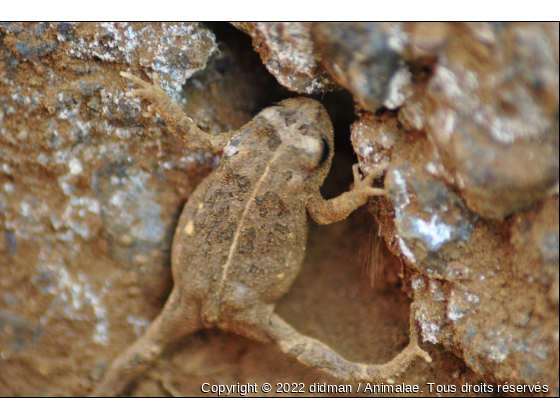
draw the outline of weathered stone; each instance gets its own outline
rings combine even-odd
[[[517,215],[512,226],[511,242],[517,253],[516,266],[521,275],[530,281],[537,281],[549,287],[548,298],[557,308],[559,303],[559,205],[558,197],[552,197],[537,205],[532,209]]]
[[[365,156],[363,168],[370,162],[391,157],[391,166],[385,178],[385,186],[388,190],[387,201],[381,202],[383,210],[377,213],[381,219],[383,233],[391,250],[399,255],[410,268],[405,270],[405,278],[409,279],[418,309],[416,317],[421,326],[423,339],[427,342],[442,345],[462,358],[475,372],[502,380],[534,384],[538,381],[548,384],[555,393],[558,388],[558,371],[547,367],[558,365],[558,270],[557,266],[558,198],[551,198],[531,211],[519,215],[514,221],[511,239],[509,234],[510,224],[483,219],[468,209],[458,192],[440,179],[445,172],[440,166],[437,150],[422,132],[407,132],[396,124],[394,114],[386,114],[376,117],[364,115],[353,127],[353,134],[364,133],[357,128],[365,122],[375,120],[387,127],[393,127],[390,147]],[[370,147],[377,148],[380,141],[374,137]]]
[[[441,181],[432,177],[420,174],[411,166],[405,164],[401,166],[393,166],[386,176],[385,184],[390,198],[395,209],[395,224],[398,232],[401,251],[412,263],[420,267],[429,275],[453,279],[457,274],[454,265],[458,261],[454,257],[461,255],[461,249],[470,239],[476,216],[467,209],[460,198],[454,193]]]
[[[400,24],[374,23],[351,23],[330,22],[313,24],[312,29],[312,34],[314,42],[324,65],[334,77],[336,81],[352,92],[355,98],[362,107],[373,111],[385,105],[389,108],[395,108],[402,104],[407,94],[406,89],[410,76],[407,70],[403,67],[404,61],[401,56],[402,49],[405,45],[406,35]]]
[[[459,190],[469,208],[484,217],[500,220],[517,211],[527,208],[558,189],[558,158],[559,148],[558,125],[558,25],[533,23],[494,25],[483,23],[464,24],[422,23],[398,25],[324,23],[313,26],[314,41],[326,67],[342,85],[348,88],[362,107],[374,111],[382,106],[389,109],[399,109],[399,119],[408,130],[424,130],[437,149],[439,177]]]
[[[211,55],[217,52],[217,47],[214,34],[199,23],[164,23],[160,25],[154,25],[142,23],[116,23],[107,22],[101,23],[80,24],[81,37],[70,36],[75,32],[74,26],[65,25],[59,34],[61,39],[66,41],[65,50],[68,55],[85,60],[98,59],[104,62],[121,63],[143,67],[147,73],[155,71],[160,75],[163,87],[175,100],[179,99],[178,92],[187,79],[203,68]]]
[[[423,127],[438,150],[443,165],[452,176],[455,184],[472,210],[485,217],[501,219],[542,199],[558,184],[558,56],[557,52],[558,26],[543,24],[508,24],[503,27],[462,25],[454,27],[454,34],[440,52],[426,91],[423,108]]]
[[[233,22],[234,26],[248,34],[253,38],[253,46],[260,55],[263,62],[267,68],[277,79],[279,83],[291,90],[301,93],[320,93],[335,89],[337,87],[329,73],[324,70],[316,54],[314,45],[311,39],[310,25],[300,22]]]
[[[367,113],[363,113],[357,121],[352,124],[351,129],[351,140],[354,150],[357,154],[360,162],[360,167],[364,173],[369,173],[380,164],[386,162],[390,162],[391,150],[400,135],[401,135],[397,120],[388,113],[378,116]]]
[[[57,50],[58,47],[57,42],[52,35],[47,32],[47,25],[44,23],[38,23],[31,25],[16,22],[14,23],[0,23],[0,30],[3,30],[10,35],[6,41],[8,45],[12,45],[20,58],[25,60],[45,56],[50,54]]]
[[[397,118],[391,112],[363,113],[352,127],[352,141],[363,171],[368,174],[379,162],[391,160],[391,166],[385,178],[388,200],[376,214],[381,217],[384,235],[390,248],[406,262],[405,277],[409,279],[419,309],[416,315],[425,341],[442,345],[459,356],[477,373],[512,383],[547,384],[553,394],[558,392],[558,171],[558,24],[438,24],[417,23],[403,25],[407,40],[402,53],[411,74]],[[498,221],[513,214],[510,220]]]

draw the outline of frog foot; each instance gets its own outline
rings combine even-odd
[[[376,177],[382,172],[387,169],[389,163],[383,163],[375,168],[366,176],[362,178],[359,171],[359,164],[355,164],[352,168],[354,177],[354,184],[353,191],[355,191],[362,196],[370,197],[371,196],[386,195],[386,190],[382,188],[375,188],[371,186]]]
[[[120,72],[121,76],[131,81],[140,87],[139,89],[135,89],[126,93],[126,97],[138,97],[150,101],[151,103],[148,107],[147,111],[142,113],[143,116],[147,118],[152,117],[159,109],[163,110],[166,106],[166,104],[169,100],[167,95],[160,86],[158,73],[154,72],[152,74],[152,79],[153,83],[151,84],[138,77],[126,72]]]

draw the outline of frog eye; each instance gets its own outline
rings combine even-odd
[[[327,160],[330,154],[330,148],[327,139],[324,135],[321,135],[321,139],[323,147],[322,153],[318,166],[320,166],[324,164]]]

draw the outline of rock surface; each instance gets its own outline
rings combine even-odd
[[[477,373],[510,383],[549,384],[554,392],[558,393],[558,245],[558,46],[558,25],[538,24],[475,25],[425,24],[403,25],[406,42],[402,52],[411,75],[406,99],[396,111],[389,106],[373,115],[374,108],[365,109],[352,127],[352,141],[364,172],[368,173],[381,162],[392,161],[385,179],[388,196],[379,215],[385,237],[391,249],[406,262],[414,298],[421,308],[417,315],[425,341],[440,344],[460,357]]]
[[[311,29],[309,24],[298,22],[283,23],[279,22],[233,22],[234,26],[251,36],[253,40],[253,45],[267,68],[277,79],[282,85],[295,92],[309,94],[329,91],[337,87],[332,77],[323,67],[315,51],[315,47],[311,38]]]
[[[404,62],[401,55],[406,35],[403,31],[400,24],[388,24],[327,22],[314,24],[312,29],[313,39],[319,52],[322,62],[340,84],[350,90],[360,105],[366,108],[373,110],[385,105],[388,109],[393,109],[401,105],[404,100],[402,88],[407,82],[410,75],[403,66]]]

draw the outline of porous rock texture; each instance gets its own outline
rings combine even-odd
[[[315,46],[311,38],[311,28],[309,24],[302,22],[285,23],[281,22],[232,22],[233,25],[252,37],[254,49],[258,52],[263,62],[271,74],[275,76],[280,84],[295,92],[309,94],[329,91],[335,89],[337,86],[332,77],[324,68],[316,52]]]
[[[395,93],[389,87],[384,101],[385,110],[365,105],[358,121],[352,125],[352,141],[365,173],[383,161],[392,161],[385,179],[388,195],[379,214],[387,243],[408,265],[414,299],[421,306],[416,318],[420,323],[425,341],[440,344],[460,357],[477,373],[511,383],[550,384],[553,395],[558,388],[558,24],[433,24],[419,23],[402,25],[401,70],[409,73]],[[353,31],[360,33],[360,25]],[[400,104],[397,109],[390,102]]]
[[[206,131],[216,133],[240,127],[263,107],[291,95],[288,91],[320,95],[334,121],[338,153],[323,193],[331,197],[347,189],[351,181],[349,138],[365,174],[384,161],[392,162],[384,181],[389,194],[369,204],[377,224],[365,210],[342,222],[326,227],[311,226],[306,259],[298,280],[277,306],[277,312],[300,331],[326,342],[350,360],[371,363],[387,362],[407,344],[409,302],[414,299],[424,347],[434,357],[431,366],[418,361],[401,381],[419,385],[424,395],[492,395],[460,392],[460,385],[477,383],[547,385],[550,392],[526,395],[558,395],[559,222],[558,185],[558,24],[336,23],[235,23],[245,34],[225,24],[174,23],[0,23],[0,396],[80,396],[87,395],[113,358],[142,332],[161,308],[171,286],[169,255],[172,235],[183,202],[219,159],[179,144],[159,118],[144,119],[140,101],[123,96],[132,86],[118,75],[125,70],[144,77],[157,70],[167,93]],[[274,347],[215,330],[197,332],[169,347],[160,360],[126,391],[129,396],[203,396],[201,384],[275,383],[340,383],[332,378],[298,364]],[[456,391],[430,392],[428,383],[456,386]],[[373,261],[373,269],[363,269],[363,260]],[[323,93],[345,87],[353,98],[343,92]],[[260,396],[287,395],[258,391]]]

